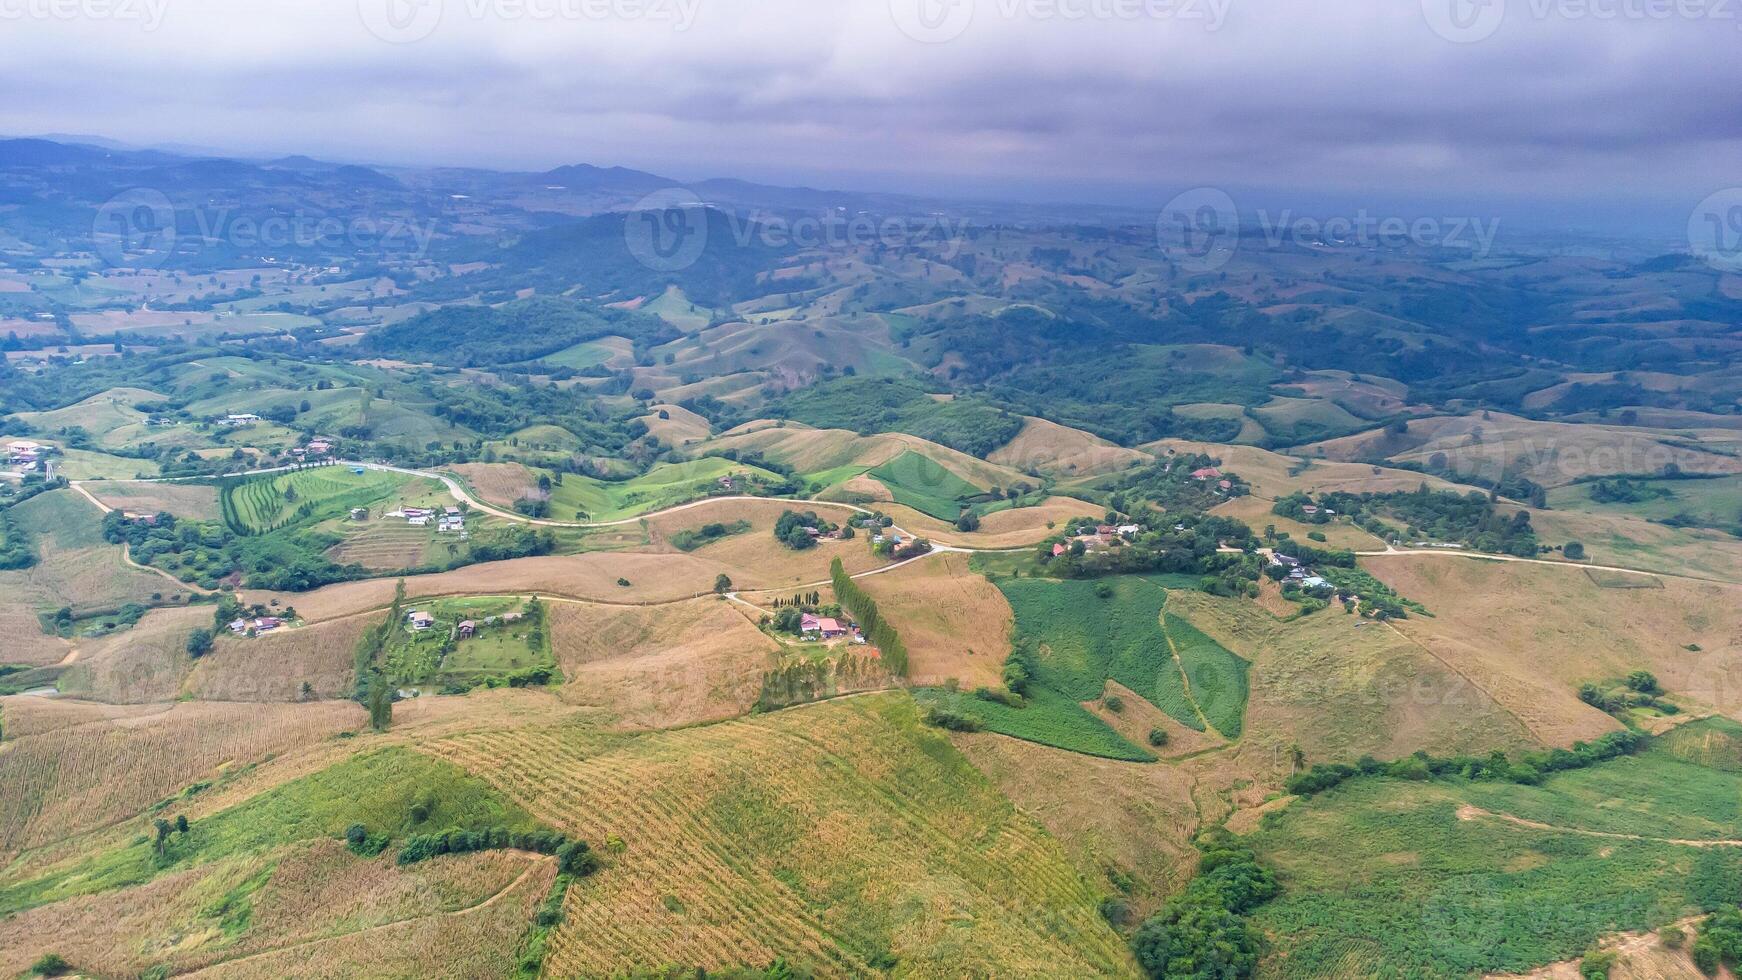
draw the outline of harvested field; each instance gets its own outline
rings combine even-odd
[[[909,680],[918,685],[937,685],[952,677],[959,680],[963,688],[1000,685],[1003,661],[1009,653],[1013,615],[1000,590],[969,569],[969,555],[948,553],[862,580],[864,588],[876,601],[882,615],[897,627],[910,655]]]
[[[448,467],[483,501],[499,507],[509,508],[518,500],[537,490],[537,475],[528,467],[519,463],[466,463]]]
[[[448,572],[405,578],[408,597],[507,594],[540,594],[626,605],[657,603],[710,593],[718,573],[737,571],[689,554],[643,554],[619,552],[525,558],[469,566]],[[277,593],[245,589],[247,602],[280,601],[281,605],[293,605],[306,620],[319,621],[385,607],[392,602],[395,579],[375,579],[329,586],[306,593]],[[630,586],[616,585],[618,578],[629,580]]]
[[[641,418],[648,427],[649,434],[666,446],[681,447],[707,439],[713,430],[708,420],[689,410],[673,404],[651,405],[651,414]],[[667,418],[660,418],[662,412]]]
[[[460,764],[555,826],[593,837],[614,835],[626,843],[601,872],[570,890],[565,923],[553,934],[546,970],[553,975],[608,975],[677,962],[715,968],[779,958],[824,977],[866,975],[872,960],[892,955],[915,975],[1133,975],[1125,944],[1096,914],[1097,893],[1076,874],[1058,843],[1009,804],[940,734],[921,725],[912,702],[901,694],[853,698],[710,726],[605,741],[573,729],[465,735],[425,742],[419,748]]]
[[[718,564],[738,588],[774,590],[827,580],[831,560],[839,556],[850,574],[876,568],[886,562],[871,554],[863,533],[846,541],[821,541],[817,547],[797,552],[781,544],[773,537],[773,526],[782,512],[813,510],[826,519],[839,524],[860,515],[845,508],[802,502],[773,500],[719,500],[648,520],[648,528],[656,539],[668,539],[680,531],[697,529],[708,523],[730,524],[748,520],[752,529],[708,544],[688,553],[691,557]]]
[[[169,513],[179,518],[202,520],[216,520],[220,518],[217,487],[189,484],[150,483],[99,481],[85,485],[85,489],[108,508],[143,514]]]
[[[358,564],[371,571],[386,572],[418,567],[424,564],[430,550],[433,535],[429,528],[388,520],[378,520],[359,527],[348,527],[345,539],[327,551],[327,557],[339,564]]]
[[[656,728],[727,719],[747,712],[760,694],[763,674],[781,648],[728,601],[713,597],[654,608],[627,608],[554,601],[548,609],[551,643],[564,673],[563,699],[572,703],[599,707],[610,712],[621,726]]]
[[[0,621],[31,625],[31,632],[41,633],[34,614],[70,604],[76,614],[114,610],[129,602],[148,603],[153,592],[176,592],[176,587],[163,576],[124,564],[120,547],[102,541],[100,511],[72,489],[48,492],[16,506],[11,513],[21,526],[31,528],[41,561],[31,568],[18,571],[0,571]],[[21,629],[18,635],[30,635]]]
[[[373,625],[379,617],[357,615],[279,631],[250,639],[231,636],[219,637],[213,651],[196,663],[184,682],[183,691],[197,698],[239,701],[292,701],[305,699],[303,684],[310,686],[309,698],[342,698],[350,695],[353,684],[354,652],[364,630]]]
[[[893,517],[902,528],[940,544],[983,549],[1023,548],[1034,545],[1057,531],[1047,524],[1061,525],[1072,518],[1105,513],[1105,508],[1076,498],[1059,496],[1049,498],[1038,506],[1005,509],[982,517],[979,530],[967,533],[956,530],[953,524],[933,519],[910,508],[895,504],[879,505],[883,511]]]
[[[5,753],[0,753],[0,781],[9,791],[0,795],[0,855],[43,845],[127,818],[199,780],[215,778],[221,770],[322,740],[340,731],[353,730],[364,721],[361,709],[348,701],[279,706],[202,702],[177,704],[151,714],[123,711],[107,716],[103,709],[91,708],[92,721],[15,738],[8,734]],[[17,698],[5,700],[8,715],[19,707]]]

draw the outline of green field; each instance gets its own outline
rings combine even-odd
[[[1154,762],[1156,757],[1151,753],[1131,743],[1078,703],[1048,688],[1035,685],[1020,709],[981,699],[965,692],[952,692],[941,689],[920,689],[913,696],[924,707],[941,706],[979,719],[986,730],[1012,737],[1094,756],[1134,762]]]
[[[351,823],[363,823],[370,831],[400,839],[409,834],[454,828],[485,829],[502,826],[514,832],[539,829],[537,822],[482,782],[447,763],[397,747],[361,755],[287,784],[213,816],[193,822],[189,834],[173,836],[161,861],[146,833],[120,848],[76,853],[18,880],[0,872],[0,915],[41,904],[145,882],[160,875],[241,854],[264,852],[299,841],[340,836]],[[414,803],[426,802],[425,818],[415,820]],[[175,814],[173,805],[162,812]]]
[[[1248,695],[1248,673],[1250,664],[1232,653],[1181,617],[1170,612],[1164,615],[1165,631],[1190,683],[1190,694],[1208,723],[1223,735],[1234,739],[1241,734]]]
[[[983,495],[985,491],[967,482],[928,457],[908,450],[894,459],[870,470],[868,474],[888,488],[895,502],[911,507],[929,516],[953,522],[970,499]]]
[[[621,352],[602,340],[582,342],[566,349],[540,358],[540,362],[557,367],[567,367],[579,370],[596,366],[605,363]]]
[[[412,479],[406,475],[376,470],[366,470],[360,474],[345,466],[326,466],[284,473],[228,481],[221,489],[220,502],[225,519],[238,534],[258,534],[291,524],[311,522],[345,516],[352,507],[372,507],[387,499]]]
[[[628,518],[702,498],[718,488],[719,478],[730,475],[737,479],[753,476],[774,482],[782,478],[767,470],[717,457],[706,457],[698,460],[656,465],[644,474],[625,481],[605,481],[573,474],[566,474],[561,485],[553,487],[550,500],[550,517],[559,520],[571,520],[582,514],[588,520],[607,521]]]
[[[1641,479],[1627,481],[1639,490],[1640,500],[1599,502],[1591,498],[1597,483],[1581,483],[1555,489],[1549,495],[1550,505],[1556,508],[1625,514],[1657,522],[1683,526],[1706,527],[1742,534],[1742,476],[1728,476],[1714,479]]]
[[[547,632],[529,617],[514,623],[486,624],[487,618],[512,613],[527,614],[527,603],[517,597],[497,596],[442,599],[408,604],[405,610],[429,612],[435,619],[435,626],[415,633],[402,622],[381,657],[385,674],[397,684],[462,689],[513,675],[522,675],[516,683],[526,683],[527,671],[547,670],[546,680],[559,677]],[[456,628],[461,621],[474,621],[477,630],[472,638],[459,638]]]
[[[1422,783],[1362,777],[1266,818],[1262,829],[1247,839],[1283,882],[1283,896],[1259,910],[1254,918],[1278,945],[1269,973],[1279,976],[1452,976],[1525,970],[1578,955],[1608,932],[1653,928],[1694,912],[1742,902],[1742,847],[1691,847],[1672,840],[1731,840],[1742,837],[1741,727],[1723,719],[1693,722],[1639,754],[1551,776],[1540,786],[1450,780]],[[1548,830],[1466,810],[1467,806],[1551,826]]]

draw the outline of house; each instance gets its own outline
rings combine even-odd
[[[156,526],[158,519],[156,514],[144,514],[124,511],[123,516],[125,520],[131,523],[147,526]]]
[[[1303,588],[1315,588],[1323,586],[1329,587],[1330,583],[1327,580],[1317,575],[1304,577],[1300,583]]]
[[[1313,515],[1318,513],[1319,509],[1316,505],[1307,504],[1302,506],[1302,512],[1309,515]]]
[[[504,614],[500,617],[502,623],[507,624],[517,622],[524,618],[522,613],[516,612]]]
[[[1222,490],[1230,490],[1232,486],[1231,480],[1223,479],[1217,483],[1218,488]]]
[[[429,508],[404,507],[400,512],[405,518],[426,517],[431,516],[432,512]]]
[[[253,624],[256,632],[265,632],[279,628],[283,622],[280,618],[274,617],[260,617],[255,620]]]
[[[1199,481],[1203,481],[1211,479],[1219,479],[1222,475],[1218,468],[1212,466],[1198,469],[1191,472],[1190,477],[1195,480]]]
[[[418,611],[412,611],[406,615],[411,627],[415,631],[429,630],[434,624],[434,619],[432,615],[426,612]]]
[[[801,618],[801,633],[807,634],[816,633],[823,639],[831,639],[845,636],[847,632],[846,628],[836,619],[828,617],[819,617],[812,614],[804,614]]]
[[[810,526],[807,526],[801,529],[810,537],[815,538],[820,536],[820,532],[818,528]]]
[[[230,622],[228,626],[231,632],[240,635],[245,633],[248,627],[247,620],[239,618]]]
[[[363,521],[368,519],[368,509],[364,507],[357,507],[350,510],[350,519],[358,521]]]
[[[458,635],[462,638],[469,638],[475,635],[476,627],[476,622],[469,620],[465,620],[458,623]]]
[[[1066,545],[1061,542],[1053,544],[1052,552],[1052,556],[1056,558],[1066,553],[1068,549],[1067,549]]]
[[[407,523],[412,526],[427,527],[429,520],[428,516],[421,515],[419,516],[412,516],[407,518]]]
[[[1271,560],[1272,565],[1284,566],[1292,568],[1299,565],[1299,559],[1285,554],[1277,553],[1272,553]]]
[[[1131,537],[1141,533],[1144,529],[1142,525],[1134,524],[1126,524],[1118,526],[1115,530],[1120,536]]]
[[[438,533],[442,533],[459,532],[464,530],[463,519],[456,517],[451,518],[443,516],[438,522]]]
[[[248,413],[228,414],[220,423],[226,426],[233,427],[245,426],[263,421],[258,415]]]
[[[459,508],[454,506],[448,506],[444,508],[444,514],[449,518],[457,519],[463,516]]]
[[[313,440],[301,451],[308,456],[324,456],[331,452],[332,448],[331,443],[321,440]]]
[[[1109,537],[1118,533],[1117,526],[1103,524],[1097,527],[1096,532],[1099,536],[1105,537]]]

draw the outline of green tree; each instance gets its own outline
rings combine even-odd
[[[377,675],[369,689],[367,705],[371,727],[375,732],[385,732],[389,728],[392,718],[392,703],[393,693],[391,687],[384,678]]]
[[[721,573],[716,578],[713,588],[714,592],[719,594],[723,594],[732,590],[733,586],[732,581],[728,575]]]
[[[195,659],[202,657],[211,651],[214,645],[214,636],[211,629],[201,627],[192,631],[186,642],[186,650]]]

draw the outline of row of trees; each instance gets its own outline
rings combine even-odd
[[[1528,785],[1536,785],[1549,773],[1583,768],[1636,751],[1646,744],[1648,737],[1632,730],[1609,732],[1590,743],[1575,742],[1571,749],[1557,748],[1524,754],[1514,761],[1498,749],[1486,757],[1462,756],[1436,757],[1422,751],[1389,763],[1363,756],[1354,766],[1345,764],[1315,765],[1309,770],[1292,775],[1284,783],[1289,793],[1308,795],[1327,790],[1358,776],[1384,776],[1420,781],[1441,777],[1459,777],[1472,780],[1513,782]]]
[[[490,850],[515,849],[555,855],[558,859],[560,873],[585,877],[600,866],[597,857],[585,841],[569,838],[555,831],[511,832],[502,826],[487,830],[449,829],[439,833],[420,834],[409,837],[396,858],[399,865],[407,865],[445,854],[458,854]]]
[[[853,615],[870,643],[880,651],[885,666],[894,676],[905,677],[908,672],[908,654],[896,630],[882,618],[874,600],[847,575],[838,556],[831,562],[831,576],[834,592],[841,605]]]

